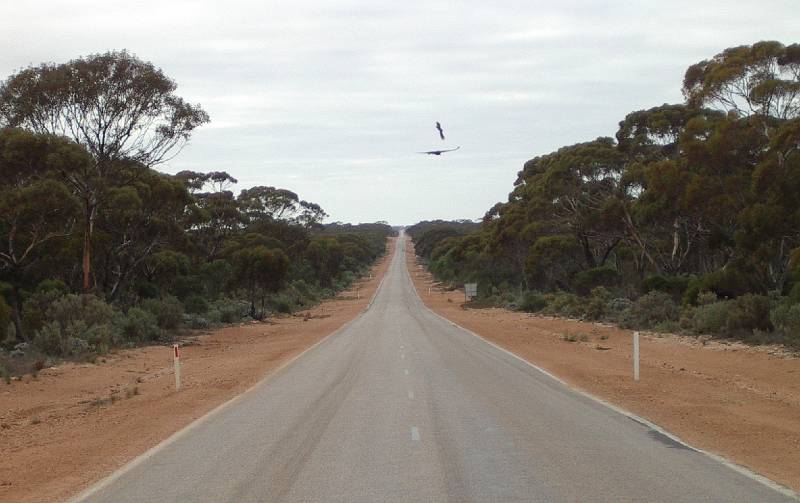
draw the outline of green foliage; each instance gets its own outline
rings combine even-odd
[[[671,276],[649,275],[643,282],[642,287],[645,293],[653,291],[659,291],[670,294],[674,299],[682,299],[687,289],[694,278],[687,276]]]
[[[190,314],[202,314],[209,310],[209,304],[207,300],[203,296],[199,295],[192,295],[187,298],[184,302],[185,311]]]
[[[114,308],[95,296],[69,294],[61,296],[59,290],[43,288],[40,294],[44,298],[53,298],[40,321],[41,325],[36,330],[32,343],[44,354],[66,357],[78,356],[90,353],[104,353],[110,347],[118,342],[118,334],[113,325],[119,314]]]
[[[770,313],[770,320],[777,330],[778,330],[791,339],[795,345],[800,345],[800,303],[790,303],[786,302],[775,307]]]
[[[703,304],[694,309],[690,327],[695,333],[719,335],[727,337],[740,336],[746,338],[755,331],[768,331],[770,327],[770,303],[768,297],[757,295],[748,294],[732,300],[724,300]]]
[[[280,294],[275,296],[271,300],[271,304],[276,312],[286,314],[291,312],[296,307],[288,295],[284,294]]]
[[[211,309],[214,313],[210,313],[209,317],[213,322],[215,316],[218,316],[218,321],[224,323],[235,323],[240,321],[247,316],[249,308],[248,304],[249,303],[226,298],[222,298],[214,302]]]
[[[587,305],[586,306],[586,317],[591,320],[603,320],[609,312],[609,304],[612,298],[611,294],[606,288],[599,286],[591,290],[591,296]]]
[[[663,292],[653,291],[637,299],[632,305],[621,314],[620,325],[624,328],[633,328],[650,329],[663,322],[677,322],[680,315],[680,310],[670,295]]]
[[[530,291],[524,293],[522,296],[518,306],[518,310],[528,312],[539,312],[547,306],[547,301],[544,295],[539,292]]]
[[[692,278],[688,283],[684,297],[684,302],[695,304],[697,301],[697,295],[703,291],[709,291],[715,293],[718,297],[725,298],[733,298],[754,291],[759,291],[757,280],[750,274],[738,270],[734,268],[722,269],[700,277]]]
[[[115,328],[119,330],[125,340],[140,343],[145,343],[158,341],[162,337],[162,332],[158,325],[158,320],[155,315],[148,311],[138,307],[133,307],[123,316],[118,317],[115,321]]]
[[[12,312],[11,307],[7,305],[4,298],[0,295],[0,344],[2,344],[5,340],[8,335],[10,326],[12,321]]]
[[[546,296],[548,303],[547,307],[542,311],[548,314],[559,315],[574,318],[581,318],[585,315],[584,302],[581,298],[574,294],[565,292],[556,292]]]
[[[238,181],[226,172],[163,174],[151,168],[180,150],[196,128],[209,120],[206,112],[174,95],[175,84],[157,68],[123,51],[81,57],[63,64],[44,64],[17,71],[0,85],[0,211],[0,343],[34,340],[46,352],[69,358],[105,352],[113,346],[159,341],[184,322],[195,327],[242,320],[249,302],[251,317],[262,316],[267,305],[286,313],[348,286],[385,251],[386,238],[397,233],[385,222],[358,224],[321,224],[327,213],[319,206],[286,189],[263,186],[243,189],[237,197],[229,188]],[[11,340],[5,341],[10,317],[15,321]],[[73,294],[92,291],[97,297]],[[182,301],[190,314],[184,318]]]
[[[730,48],[689,68],[682,83],[686,103],[666,104],[626,114],[613,138],[605,137],[560,148],[526,161],[506,202],[496,203],[486,213],[480,228],[461,233],[456,227],[423,222],[409,229],[418,252],[438,279],[454,284],[477,280],[484,295],[490,286],[506,283],[519,291],[550,291],[546,311],[602,319],[620,318],[631,326],[675,330],[678,317],[676,301],[683,301],[683,326],[691,332],[695,324],[717,335],[744,337],[752,341],[769,340],[777,325],[768,323],[763,295],[774,290],[800,302],[800,227],[798,221],[800,202],[800,111],[795,100],[800,84],[800,45],[766,41]],[[590,292],[600,285],[618,297],[605,304]],[[581,309],[567,294],[587,296]],[[628,308],[622,300],[644,295]],[[781,307],[773,315],[782,318],[789,308]],[[774,298],[777,307],[786,305],[786,299]]]
[[[167,296],[159,299],[146,299],[141,304],[141,308],[155,316],[159,328],[167,330],[172,330],[177,328],[182,325],[184,308],[181,302],[176,297]]]
[[[620,276],[617,270],[609,266],[603,266],[582,271],[575,275],[572,281],[573,286],[580,295],[588,295],[595,287],[612,287],[620,280]]]

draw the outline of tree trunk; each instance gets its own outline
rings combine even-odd
[[[91,243],[96,210],[96,204],[91,199],[87,199],[85,206],[85,220],[84,243],[82,267],[83,277],[83,293],[89,293],[91,289]]]
[[[12,315],[15,332],[15,337],[16,341],[27,341],[25,335],[21,318],[22,304],[21,295],[17,286],[14,286],[12,291],[13,297]]]

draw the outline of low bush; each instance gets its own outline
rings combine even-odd
[[[294,310],[295,304],[291,298],[285,293],[281,293],[273,296],[270,301],[270,304],[275,312],[286,314],[290,313]]]
[[[519,300],[517,309],[526,312],[539,312],[547,306],[547,301],[544,295],[535,291],[528,291],[523,294]]]
[[[669,321],[678,321],[680,313],[679,309],[675,302],[669,294],[659,291],[652,291],[634,302],[631,306],[621,313],[620,318],[620,326],[624,328],[633,328],[650,329],[661,323]]]
[[[159,327],[157,317],[149,311],[138,307],[133,307],[128,310],[127,314],[119,317],[115,321],[116,327],[121,333],[125,340],[140,343],[157,341],[161,338],[162,332]]]
[[[219,313],[219,322],[224,323],[235,323],[240,321],[247,316],[250,307],[248,303],[244,301],[235,300],[226,298],[222,298],[212,304],[212,308]]]
[[[690,283],[695,278],[688,276],[668,276],[650,275],[642,282],[642,287],[645,293],[653,291],[659,291],[670,294],[674,299],[679,300],[682,298]]]
[[[33,335],[33,346],[44,354],[69,357],[107,352],[109,347],[115,344],[118,339],[117,334],[111,324],[119,314],[115,309],[100,299],[91,295],[77,295],[69,294],[53,300],[41,318],[41,322]],[[56,290],[49,290],[36,301],[47,298],[48,293]]]
[[[775,307],[770,313],[770,319],[776,330],[780,331],[794,346],[800,345],[800,303],[783,302]]]
[[[618,272],[614,267],[604,266],[581,271],[573,277],[572,284],[580,295],[588,295],[595,287],[610,287],[620,282],[620,276]]]
[[[575,318],[581,318],[584,314],[584,300],[574,294],[563,292],[557,292],[546,296],[548,303],[547,307],[543,311],[549,314],[558,315]]]
[[[606,288],[599,286],[592,289],[590,298],[586,306],[586,310],[585,314],[588,319],[593,320],[600,320],[605,318],[609,312],[609,308],[608,306],[612,298],[611,293]]]
[[[189,328],[194,329],[202,329],[209,328],[213,323],[206,317],[196,314],[190,313],[186,313],[183,317],[183,325]]]
[[[758,282],[754,277],[753,274],[739,270],[733,267],[718,270],[700,277],[695,277],[690,280],[683,297],[684,303],[692,304],[696,303],[698,295],[704,291],[711,291],[721,298],[735,298],[751,292],[761,291]]]
[[[149,312],[155,316],[159,328],[166,329],[174,329],[179,327],[183,320],[183,315],[184,309],[182,303],[176,298],[171,296],[167,296],[159,299],[146,299],[141,304],[141,308]]]
[[[193,314],[202,314],[209,310],[209,305],[205,298],[199,295],[193,295],[186,298],[184,305],[186,313]]]
[[[769,300],[766,296],[747,294],[732,300],[711,301],[714,297],[699,295],[698,300],[703,303],[692,310],[690,328],[694,333],[714,335],[728,337],[741,337],[746,338],[752,336],[755,331],[767,332],[771,329]]]

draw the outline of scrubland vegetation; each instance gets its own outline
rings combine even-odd
[[[37,370],[59,358],[94,359],[113,348],[169,341],[178,328],[202,328],[301,309],[346,288],[385,251],[386,237],[395,232],[385,223],[352,225],[320,223],[327,215],[319,205],[305,201],[289,190],[266,186],[251,187],[235,194],[230,188],[237,180],[225,171],[206,173],[184,171],[172,176],[153,169],[178,154],[196,128],[210,120],[200,106],[188,104],[175,94],[176,85],[158,69],[123,51],[77,59],[64,64],[46,64],[21,70],[0,84],[0,355],[0,372],[6,380],[11,374]]]
[[[616,135],[567,146],[525,162],[507,202],[495,204],[480,222],[421,222],[408,229],[418,252],[438,278],[456,285],[476,281],[479,285],[478,305],[502,305],[526,311],[617,322],[626,327],[737,338],[755,343],[778,342],[800,348],[800,46],[761,41],[751,46],[734,47],[688,68],[683,81],[684,103],[668,104],[629,113],[620,123]]]

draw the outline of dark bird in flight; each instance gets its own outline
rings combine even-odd
[[[451,152],[460,149],[460,146],[457,146],[457,147],[453,149],[443,150],[435,150],[422,152],[418,152],[418,153],[432,155],[436,155],[438,156],[446,152]]]
[[[436,122],[436,128],[438,131],[441,139],[444,140],[445,138],[444,133],[443,135],[443,130],[440,123],[438,122]]]

